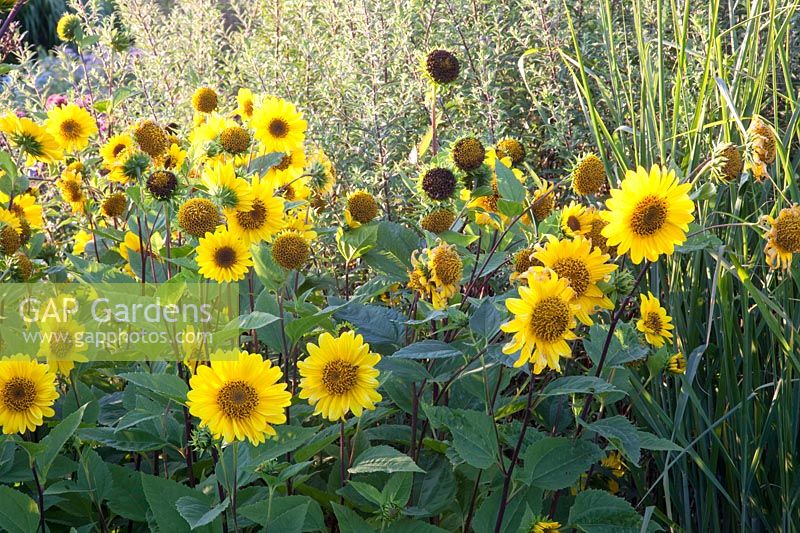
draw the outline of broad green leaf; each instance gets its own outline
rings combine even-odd
[[[637,435],[642,449],[661,451],[683,451],[684,448],[673,442],[667,439],[659,437],[648,432],[641,431],[637,431]]]
[[[255,448],[252,454],[252,459],[254,463],[259,464],[269,461],[296,450],[308,442],[314,436],[319,433],[320,426],[306,427],[284,425],[275,426],[276,436],[269,438],[266,442]],[[296,456],[295,460],[301,462],[309,458]]]
[[[621,391],[603,379],[592,376],[566,376],[557,379],[548,384],[540,395],[541,397],[574,394],[596,394],[606,392],[621,392]]]
[[[526,193],[526,189],[516,177],[511,169],[507,167],[497,158],[495,165],[495,169],[497,177],[497,187],[501,197],[510,202],[515,202],[520,204],[525,201]]]
[[[489,339],[493,337],[499,330],[502,321],[502,317],[495,307],[490,298],[485,298],[481,303],[479,307],[475,310],[470,318],[469,325],[472,330],[484,338]]]
[[[271,168],[281,163],[285,155],[280,152],[272,152],[253,159],[248,166],[249,171],[256,174],[264,174]]]
[[[356,512],[334,502],[330,502],[334,511],[340,531],[351,533],[374,533],[375,529],[371,526],[362,518]]]
[[[607,418],[604,418],[589,424],[579,421],[583,425],[607,439],[613,446],[623,452],[634,464],[638,464],[641,454],[641,445],[637,429],[626,417],[619,415]]]
[[[238,319],[238,327],[245,330],[256,329],[263,327],[280,320],[278,316],[273,315],[269,313],[258,311],[254,311],[245,315],[241,315]]]
[[[141,372],[134,372],[132,373],[121,373],[119,377],[139,386],[180,404],[184,404],[186,400],[186,395],[188,392],[188,388],[186,384],[179,376],[172,374],[153,374]]]
[[[37,503],[25,494],[9,487],[0,485],[0,525],[4,531],[11,533],[35,533],[39,528],[39,522],[40,516]]]
[[[164,447],[167,443],[159,436],[143,430],[135,429],[129,429],[121,431],[117,431],[113,428],[107,427],[95,427],[93,428],[83,428],[76,431],[76,434],[82,439],[88,441],[94,441],[121,451],[134,452],[141,452],[158,450]]]
[[[113,487],[113,480],[107,463],[105,463],[98,453],[91,448],[87,447],[83,451],[81,455],[78,475],[77,488],[88,490],[91,494],[92,501],[98,505],[107,499]]]
[[[462,355],[461,351],[456,348],[451,344],[436,340],[424,340],[412,344],[402,348],[393,354],[393,358],[418,359],[443,359]]]
[[[424,521],[405,518],[393,523],[388,528],[384,529],[385,533],[447,533],[448,531]]]
[[[65,418],[42,439],[40,443],[44,445],[44,450],[35,456],[36,467],[42,479],[47,479],[47,475],[53,462],[69,438],[73,435],[80,424],[86,408],[86,403],[77,410]]]
[[[176,502],[176,507],[179,513],[186,521],[192,530],[211,523],[229,506],[229,498],[226,497],[221,503],[213,507],[209,507],[207,503],[193,496],[181,496]]]
[[[108,506],[115,513],[127,519],[140,522],[145,522],[147,518],[148,506],[143,490],[140,473],[131,468],[120,466],[112,463],[108,463],[109,470],[113,481],[113,485],[108,498]]]
[[[599,490],[586,490],[578,494],[569,512],[569,522],[571,526],[586,533],[640,533],[642,518],[628,502],[607,492]]]
[[[349,472],[353,474],[379,472],[424,472],[410,457],[395,449],[387,445],[380,445],[369,448],[359,455],[355,461],[353,466],[349,468]]]
[[[594,444],[585,440],[574,440],[563,437],[544,437],[528,446],[523,455],[524,470],[522,479],[531,486],[549,490],[557,490],[565,488],[571,485],[586,471],[603,456],[601,450]]]
[[[604,364],[604,369],[610,369],[616,367],[623,367],[625,363],[641,359],[647,355],[647,348],[641,345],[635,332],[630,324],[622,324],[616,330],[611,339]],[[587,338],[583,341],[587,353],[596,366],[599,362],[608,332],[608,325],[595,324],[591,326]]]
[[[177,506],[178,500],[183,497],[189,497],[194,498],[210,507],[211,499],[203,493],[187,486],[168,479],[140,473],[145,496],[159,530],[172,533],[185,532],[192,530],[189,525],[179,512]],[[201,531],[214,532],[213,526],[200,526]]]
[[[484,469],[488,468],[496,462],[498,458],[497,454],[498,446],[496,435],[491,417],[483,412],[470,410],[452,409],[444,407],[434,407],[423,403],[423,410],[434,427],[446,426],[452,434],[453,448],[464,461],[476,468]]]
[[[266,499],[250,505],[239,508],[239,515],[249,519],[270,531],[282,531],[292,530],[291,527],[296,527],[300,515],[304,516],[304,522],[300,522],[303,531],[327,531],[321,507],[318,502],[308,496],[302,495],[282,496],[274,495],[271,500]]]

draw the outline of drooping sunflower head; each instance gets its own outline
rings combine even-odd
[[[591,242],[581,236],[576,237],[570,240],[564,239],[560,240],[550,234],[546,245],[536,252],[535,256],[543,265],[557,274],[559,278],[567,280],[574,293],[573,303],[577,305],[576,314],[577,318],[586,325],[593,324],[590,316],[599,308],[611,309],[614,305],[598,286],[598,282],[605,281],[612,272],[617,269],[617,265],[608,263],[609,256],[601,253],[599,249],[592,250]]]
[[[431,273],[431,279],[440,286],[454,286],[460,284],[463,268],[463,263],[454,245],[449,245],[442,243],[431,250],[429,266]]]
[[[192,105],[195,110],[202,113],[211,113],[217,109],[218,105],[218,95],[214,90],[208,87],[199,87],[194,93],[192,97]]]
[[[48,365],[39,363],[23,355],[0,359],[0,424],[4,434],[24,433],[26,431],[32,431],[42,424],[45,417],[52,417],[55,413],[52,406],[58,396],[55,383],[55,374],[50,371]]]
[[[278,152],[289,153],[293,150],[302,148],[307,124],[293,104],[282,99],[272,97],[266,99],[253,113],[251,124],[255,131],[255,137],[262,145],[266,152]]]
[[[501,330],[513,334],[513,338],[503,347],[503,352],[507,354],[520,353],[515,366],[521,366],[528,362],[534,364],[533,372],[539,374],[546,366],[560,372],[559,358],[571,358],[571,351],[567,341],[577,338],[574,334],[576,307],[572,302],[575,293],[567,280],[559,278],[557,274],[551,273],[537,277],[536,282],[518,288],[520,298],[510,298],[506,300],[506,306],[513,315],[513,319],[501,326]]]
[[[46,129],[65,151],[72,152],[84,149],[88,144],[89,138],[97,134],[98,130],[96,122],[88,111],[72,103],[71,103],[60,107],[54,107],[49,110],[46,125]]]
[[[672,374],[678,375],[685,374],[687,366],[687,361],[684,355],[680,351],[670,357],[667,361],[666,366],[667,371]]]
[[[305,172],[311,175],[310,184],[315,193],[320,197],[328,194],[332,191],[337,178],[336,170],[333,163],[324,150],[318,147],[314,147],[310,152],[306,167]]]
[[[175,193],[178,187],[178,182],[177,177],[173,172],[166,170],[158,170],[150,174],[146,183],[146,187],[151,196],[158,200],[165,201],[171,199]]]
[[[207,233],[205,237],[200,238],[197,250],[197,263],[199,267],[199,273],[206,278],[221,282],[228,282],[242,280],[245,276],[249,267],[253,265],[252,256],[248,246],[239,238],[227,230],[224,226],[220,226],[213,233]]]
[[[456,190],[457,186],[457,180],[455,175],[450,169],[443,167],[434,167],[425,171],[422,175],[420,181],[420,186],[422,190],[431,200],[438,201],[442,201],[451,198]]]
[[[554,209],[555,207],[555,195],[552,191],[553,187],[549,185],[544,186],[539,188],[534,192],[532,200],[532,207],[530,211],[536,222],[540,222],[547,218]]]
[[[296,270],[305,264],[310,255],[310,244],[303,234],[295,230],[286,230],[278,235],[273,242],[271,252],[272,257],[277,264],[287,270]]]
[[[122,151],[117,161],[111,167],[111,171],[108,177],[109,180],[125,184],[139,180],[144,174],[150,165],[152,160],[149,155],[141,151],[134,149],[131,149]]]
[[[366,224],[372,221],[378,215],[378,204],[374,197],[369,193],[363,190],[359,190],[348,196],[347,201],[346,217],[349,225],[354,226],[353,221],[359,224]]]
[[[141,150],[152,158],[156,158],[163,154],[169,147],[169,139],[167,133],[162,127],[151,120],[144,120],[138,123],[134,131],[134,137]]]
[[[237,113],[242,121],[245,122],[249,121],[253,116],[255,105],[255,98],[251,90],[246,88],[240,88],[237,93]]]
[[[732,143],[718,143],[714,148],[711,157],[711,176],[713,180],[722,183],[737,182],[741,176],[744,166],[744,161],[738,147]]]
[[[282,198],[275,196],[274,191],[267,183],[256,178],[251,185],[254,194],[251,209],[244,211],[238,210],[228,214],[228,223],[232,232],[248,243],[256,243],[270,238],[284,228],[285,224],[284,217],[284,203]]]
[[[602,162],[595,154],[590,153],[583,156],[576,164],[572,170],[571,174],[572,182],[572,187],[576,194],[584,196],[587,195],[594,195],[601,191],[607,180],[605,168]]]
[[[419,225],[425,230],[437,234],[441,233],[450,229],[455,221],[456,215],[454,211],[447,207],[441,207],[433,210],[423,217]]]
[[[566,207],[562,210],[561,217],[561,229],[565,235],[572,236],[585,235],[591,230],[591,216],[586,207],[573,201]]]
[[[301,378],[299,398],[307,399],[311,405],[315,407],[315,414],[319,414],[331,421],[343,420],[350,411],[358,418],[364,410],[373,410],[382,397],[377,391],[379,371],[374,367],[380,360],[380,355],[371,352],[369,344],[365,343],[361,335],[357,335],[352,331],[346,331],[335,337],[326,332],[321,335],[316,343],[307,343],[308,357],[297,363]]]
[[[603,254],[615,255],[615,248],[607,246],[607,238],[602,235],[602,230],[609,224],[603,217],[602,213],[598,212],[594,207],[590,207],[588,210],[591,216],[591,229],[583,236],[590,241],[592,245],[592,249],[599,249]]]
[[[461,170],[466,172],[474,170],[482,165],[486,156],[486,150],[482,142],[475,137],[468,136],[461,138],[454,143],[451,150],[451,157],[455,165]]]
[[[605,201],[608,211],[603,213],[604,219],[609,223],[602,231],[602,235],[606,237],[610,246],[618,246],[618,253],[623,254],[629,251],[633,264],[639,264],[644,259],[655,261],[662,254],[671,255],[674,251],[674,247],[685,242],[689,223],[694,220],[693,212],[694,206],[689,196],[690,183],[680,184],[673,171],[654,165],[649,172],[641,167],[634,171],[628,170],[620,188],[611,190],[611,198]]]
[[[63,159],[63,151],[57,140],[43,127],[24,117],[18,117],[13,113],[8,113],[0,117],[0,129],[10,143],[18,147],[32,160],[48,163]]]
[[[80,17],[74,14],[66,13],[58,21],[56,29],[59,39],[65,42],[72,42],[81,39],[83,35],[82,24]]]
[[[218,161],[210,161],[205,165],[202,176],[202,180],[212,198],[226,213],[230,211],[246,211],[251,209],[254,194],[249,183],[243,179],[236,176],[235,168],[230,161]]]
[[[187,405],[191,414],[199,418],[201,427],[207,427],[215,438],[223,438],[227,443],[247,439],[254,445],[265,442],[266,437],[277,434],[272,426],[286,423],[284,408],[291,404],[291,394],[286,390],[287,384],[281,381],[283,372],[268,359],[263,359],[261,355],[241,352],[234,361],[226,357],[216,357],[212,354],[210,366],[200,365],[189,383],[190,389],[187,395]]]
[[[127,196],[121,192],[116,192],[108,195],[103,201],[101,208],[102,213],[107,217],[112,218],[119,218],[123,216],[127,208]]]
[[[773,269],[777,268],[788,269],[791,264],[794,253],[800,253],[800,204],[795,204],[788,208],[783,208],[775,219],[770,216],[764,217],[771,227],[765,236],[767,243],[764,249],[767,263]]]
[[[519,140],[509,137],[500,141],[495,148],[498,158],[502,159],[506,158],[510,158],[512,164],[517,165],[525,161],[526,151],[524,146]]]
[[[20,247],[22,243],[20,236],[21,230],[21,226],[19,218],[10,211],[0,207],[0,252],[7,256],[13,255]]]
[[[542,262],[535,258],[536,247],[529,246],[521,249],[514,253],[511,259],[513,270],[510,279],[512,282],[518,279],[525,279],[525,275],[532,267],[542,266]]]
[[[26,281],[30,279],[33,273],[34,267],[30,259],[22,252],[17,252],[14,256],[12,271],[16,281]]]
[[[648,295],[640,294],[640,318],[636,325],[638,330],[644,334],[647,342],[657,348],[662,347],[666,340],[672,339],[673,334],[669,331],[673,329],[672,319],[661,305],[658,300],[652,293],[648,293]]]
[[[223,130],[220,135],[219,140],[221,146],[228,154],[237,155],[245,153],[248,149],[251,141],[249,132],[246,129],[239,126],[232,126]]]
[[[445,85],[455,81],[459,74],[460,70],[460,63],[454,54],[446,50],[436,49],[429,52],[425,60],[425,71],[429,78],[435,83],[441,85]]]
[[[759,160],[768,165],[774,162],[776,157],[776,137],[773,129],[760,117],[755,117],[751,122],[747,131],[747,139],[748,143],[752,148]]]

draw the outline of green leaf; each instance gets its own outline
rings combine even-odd
[[[387,445],[380,445],[369,448],[359,455],[355,461],[353,466],[348,469],[351,474],[382,472],[392,473],[395,472],[424,472],[410,457]]]
[[[659,437],[651,433],[642,431],[637,431],[641,449],[660,451],[674,451],[678,452],[683,451],[684,448],[673,442],[667,439]]]
[[[38,530],[40,516],[37,504],[31,498],[19,491],[6,486],[0,486],[0,524],[3,530],[12,533],[33,533]]]
[[[107,499],[113,487],[113,481],[108,466],[93,448],[86,447],[81,454],[77,485],[78,488],[86,490],[91,493],[91,497],[93,502],[98,505]]]
[[[273,496],[271,502],[266,500],[242,507],[238,510],[239,515],[249,519],[270,531],[323,531],[327,530],[320,505],[309,496],[301,495],[294,495],[290,496]],[[298,527],[299,523],[301,530],[291,529]],[[300,521],[300,515],[305,519]]]
[[[641,446],[637,429],[625,416],[617,415],[612,417],[601,419],[590,424],[584,422],[579,420],[579,422],[590,430],[595,432],[607,439],[613,446],[623,452],[633,463],[638,464],[641,454]]]
[[[320,427],[303,427],[287,425],[280,425],[275,427],[276,435],[257,447],[253,452],[252,459],[255,464],[260,464],[269,461],[296,450],[308,442],[314,435],[318,434]],[[299,455],[294,458],[300,462],[305,461],[308,457],[301,458]]]
[[[420,240],[419,236],[415,232],[400,224],[388,221],[382,221],[378,224],[377,231],[377,244],[400,263],[407,269],[412,269],[411,259],[411,255],[418,247]]]
[[[391,524],[385,531],[385,533],[446,533],[449,531],[423,521],[405,518]]]
[[[115,513],[127,519],[140,522],[147,521],[148,504],[143,491],[140,473],[132,469],[111,463],[107,463],[113,481],[113,485],[108,498],[108,506]]]
[[[426,340],[414,343],[399,350],[391,357],[405,359],[443,359],[462,355],[461,351],[457,349],[451,344],[436,340]]]
[[[86,403],[77,410],[65,418],[42,439],[40,443],[44,445],[44,450],[35,457],[36,465],[39,474],[42,479],[47,479],[47,475],[53,462],[69,438],[74,434],[82,419],[86,408]]]
[[[617,367],[623,367],[625,363],[641,359],[647,355],[648,350],[638,342],[638,337],[630,324],[622,324],[616,330],[612,337],[605,360],[604,369],[609,369]],[[584,346],[589,356],[596,366],[599,362],[608,332],[608,325],[593,324],[590,328],[587,339],[584,340]]]
[[[121,373],[119,377],[168,399],[180,404],[184,404],[188,390],[186,383],[179,377],[173,374],[153,374],[141,372],[133,373]]]
[[[118,431],[110,427],[80,428],[76,433],[81,439],[89,441],[94,441],[121,451],[134,452],[141,452],[158,450],[162,448],[167,444],[163,438],[143,430],[133,429]]]
[[[541,397],[574,394],[596,394],[606,392],[622,392],[611,384],[600,378],[592,376],[566,376],[557,379],[548,384],[540,395]]]
[[[497,180],[498,191],[502,198],[510,202],[515,202],[520,204],[525,201],[526,193],[526,189],[516,177],[511,169],[507,167],[497,158],[495,165]]]
[[[273,152],[257,157],[251,161],[248,167],[250,173],[265,174],[268,170],[277,165],[283,160],[285,154],[280,152]]]
[[[371,526],[355,512],[345,507],[334,502],[330,502],[334,511],[340,531],[351,533],[374,533],[375,529]]]
[[[245,330],[256,329],[263,327],[280,320],[280,317],[264,312],[258,311],[254,311],[245,315],[241,315],[238,319],[238,327]]]
[[[181,496],[176,502],[176,507],[179,513],[186,521],[190,526],[191,530],[195,530],[199,527],[209,524],[215,520],[229,505],[229,498],[226,497],[220,504],[210,508],[208,504],[193,496]]]
[[[523,455],[523,461],[524,467],[523,478],[529,485],[549,490],[557,490],[565,488],[571,485],[586,471],[603,456],[602,451],[594,444],[585,440],[574,440],[563,437],[544,437],[528,446]]]
[[[498,446],[496,435],[491,417],[485,413],[473,410],[451,409],[444,407],[433,407],[427,404],[423,404],[423,410],[434,427],[446,425],[453,436],[453,447],[460,457],[471,466],[482,469],[488,468],[496,462]]]
[[[190,527],[178,510],[177,505],[178,500],[184,497],[194,498],[210,507],[211,500],[205,494],[189,487],[168,479],[140,473],[145,496],[159,530],[172,533],[190,531]],[[207,526],[200,526],[203,530],[211,532],[214,528]]]
[[[570,525],[586,533],[640,533],[642,518],[627,501],[600,490],[586,490],[578,494],[569,512],[569,521]]]
[[[499,330],[502,321],[502,317],[495,307],[490,298],[485,298],[474,312],[470,318],[469,324],[471,329],[486,339],[492,338]]]

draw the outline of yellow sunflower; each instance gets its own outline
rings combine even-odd
[[[573,237],[587,234],[591,229],[591,222],[592,218],[591,214],[586,207],[573,201],[566,207],[562,210],[561,217],[561,228],[565,235]]]
[[[19,249],[22,244],[21,235],[21,226],[19,218],[12,212],[4,208],[0,207],[0,252],[6,255],[12,255]]]
[[[103,164],[110,170],[114,164],[120,161],[121,157],[126,151],[131,152],[136,150],[136,142],[131,135],[125,133],[112,136],[100,149],[100,154],[103,159]]]
[[[25,219],[31,228],[38,229],[42,228],[44,224],[43,217],[43,210],[41,205],[37,204],[35,196],[29,193],[24,193],[13,197],[10,210],[16,215]],[[7,204],[10,196],[0,191],[0,204]]]
[[[231,233],[239,237],[246,243],[252,244],[269,239],[284,227],[284,200],[274,195],[274,189],[265,182],[255,177],[251,185],[251,189],[254,195],[251,208],[246,211],[235,211],[227,215],[228,223]]]
[[[673,336],[671,330],[675,327],[671,323],[672,319],[667,313],[665,309],[660,305],[659,301],[652,293],[648,293],[648,295],[640,294],[640,314],[641,318],[636,322],[637,329],[644,334],[647,342],[657,348],[662,347],[666,340],[671,340]]]
[[[242,351],[236,360],[223,360],[213,357],[210,366],[200,366],[189,382],[190,390],[187,395],[187,405],[191,414],[199,418],[201,427],[206,425],[215,438],[222,438],[227,442],[241,441],[247,438],[254,446],[264,442],[267,435],[276,435],[274,425],[286,423],[284,408],[291,404],[291,394],[286,391],[286,383],[281,382],[282,372],[268,360],[264,360],[261,355]]]
[[[200,274],[207,278],[220,282],[238,281],[244,278],[249,267],[253,265],[252,256],[248,246],[239,238],[227,230],[224,226],[220,226],[213,234],[209,232],[205,237],[199,239],[199,244],[197,248],[197,262]]]
[[[156,159],[156,164],[167,170],[178,171],[181,169],[186,158],[187,154],[177,143],[172,143],[167,151]]]
[[[314,220],[310,210],[303,207],[300,207],[290,210],[286,213],[284,222],[286,229],[293,230],[300,234],[309,242],[314,241],[317,237],[317,233],[314,229]]]
[[[72,152],[81,150],[87,146],[90,137],[97,134],[98,130],[95,120],[88,111],[72,103],[59,107],[54,107],[49,111],[46,126],[47,130],[57,141],[65,151]]]
[[[764,217],[765,221],[771,226],[765,236],[767,243],[764,249],[767,263],[773,269],[777,268],[788,269],[791,264],[794,253],[800,253],[800,204],[795,204],[789,208],[782,209],[776,218],[769,216]]]
[[[538,375],[546,367],[560,372],[559,358],[571,358],[571,350],[567,341],[577,339],[573,331],[576,326],[575,317],[579,307],[572,303],[575,294],[567,279],[559,278],[556,273],[550,275],[537,277],[536,282],[529,280],[529,286],[522,286],[518,288],[520,298],[510,298],[506,300],[507,309],[514,315],[513,319],[500,327],[503,331],[513,334],[513,338],[503,348],[503,353],[509,354],[520,353],[514,366],[521,366],[528,362],[533,363],[533,372]]]
[[[250,185],[246,180],[237,177],[232,163],[220,161],[209,161],[204,168],[202,176],[202,182],[206,187],[209,194],[227,215],[235,211],[247,211],[252,209],[254,195]]]
[[[291,183],[298,179],[303,173],[306,163],[306,157],[303,149],[300,147],[287,153],[278,164],[272,167],[267,171],[266,178],[272,182],[275,188]]]
[[[43,127],[26,118],[20,118],[11,112],[0,117],[0,131],[4,133],[7,139],[11,144],[20,148],[28,157],[29,162],[38,161],[49,163],[59,160],[63,158],[63,151],[56,139]]]
[[[67,202],[75,213],[82,213],[84,210],[84,205],[86,201],[86,197],[83,190],[82,181],[82,172],[77,170],[71,170],[69,167],[62,172],[61,176],[56,183],[61,193],[62,198]]]
[[[679,375],[686,373],[687,365],[687,361],[684,355],[680,351],[672,356],[667,360],[666,367],[667,371],[672,374]]]
[[[289,153],[294,150],[302,148],[307,124],[293,104],[282,99],[271,97],[263,102],[253,113],[251,124],[255,131],[255,136],[261,143],[266,152],[278,152]]]
[[[371,352],[369,344],[365,343],[361,335],[357,335],[352,331],[347,331],[335,338],[330,333],[323,333],[318,340],[318,344],[308,343],[307,348],[309,356],[297,364],[301,377],[299,398],[308,399],[310,404],[315,407],[315,412],[332,421],[343,419],[351,411],[357,417],[361,416],[364,409],[373,410],[382,397],[377,391],[379,371],[374,367],[382,358],[377,354]]]
[[[194,128],[190,133],[188,139],[193,149],[200,151],[204,151],[208,143],[218,138],[222,132],[229,128],[237,126],[236,122],[217,113],[213,113],[207,116],[205,120]]]
[[[42,322],[39,326],[42,336],[42,340],[37,356],[45,358],[50,368],[63,375],[68,375],[74,367],[76,362],[84,362],[89,361],[84,354],[88,347],[82,338],[86,330],[74,319],[69,319],[65,321],[56,319],[49,319]]]
[[[558,521],[544,520],[539,520],[535,522],[531,528],[531,533],[560,533],[561,529],[561,525]]]
[[[56,375],[50,371],[48,364],[41,364],[23,355],[0,359],[0,424],[5,434],[23,433],[27,430],[32,431],[43,423],[44,417],[52,417],[55,413],[52,407],[58,395],[55,384]]]
[[[593,322],[590,317],[598,308],[613,309],[613,304],[597,285],[598,282],[606,280],[611,272],[617,269],[617,265],[608,263],[609,256],[601,253],[599,249],[592,250],[592,245],[590,241],[580,236],[572,240],[560,240],[549,234],[547,243],[535,253],[534,257],[540,261],[544,266],[554,271],[559,277],[567,280],[575,294],[573,303],[577,305],[576,316],[583,323],[590,326]]]
[[[93,241],[92,233],[88,232],[84,230],[79,230],[73,237],[73,248],[72,253],[76,255],[80,255],[84,253],[86,245]]]
[[[617,246],[620,255],[630,251],[631,260],[635,264],[641,263],[643,259],[654,261],[662,254],[672,255],[674,247],[685,242],[689,223],[694,220],[693,212],[694,206],[689,196],[690,184],[679,184],[674,172],[654,164],[649,172],[640,166],[636,171],[628,170],[620,189],[611,189],[611,197],[605,202],[608,209],[603,215],[608,224],[602,231],[602,235],[606,237],[608,246]]]

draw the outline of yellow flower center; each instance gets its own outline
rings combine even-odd
[[[257,408],[259,401],[259,397],[255,388],[249,384],[243,381],[238,380],[226,383],[220,390],[217,396],[217,405],[226,416],[230,418],[240,419],[247,418]]]
[[[590,283],[590,274],[585,262],[575,258],[568,257],[558,260],[552,267],[559,277],[568,279],[571,287],[578,297],[583,295],[588,288]]]
[[[323,368],[322,373],[322,382],[329,394],[336,395],[344,395],[351,391],[356,385],[358,376],[358,367],[340,359],[328,362]]]
[[[251,210],[246,212],[237,211],[235,216],[238,223],[244,230],[255,230],[261,228],[265,223],[267,219],[267,210],[262,200],[260,198],[253,201]]]
[[[800,215],[788,212],[784,212],[777,219],[774,226],[775,230],[775,241],[779,247],[789,252],[794,253],[800,252]]]
[[[0,392],[0,400],[6,409],[16,412],[23,412],[30,408],[34,403],[36,398],[36,385],[32,379],[20,377],[14,377],[7,381]]]
[[[656,313],[651,312],[646,314],[644,318],[644,325],[647,330],[653,333],[658,333],[662,331],[663,325],[660,315]]]
[[[356,192],[348,198],[347,207],[353,219],[363,224],[370,222],[377,216],[378,206],[373,196],[365,192]]]
[[[72,202],[80,202],[82,199],[82,193],[80,187],[78,183],[73,181],[63,181],[63,187],[67,201]]]
[[[638,203],[634,210],[631,221],[631,225],[634,233],[640,236],[648,236],[653,234],[662,228],[667,219],[668,205],[665,199],[653,195],[649,195]]]
[[[288,154],[284,156],[280,162],[275,168],[282,171],[288,169],[291,162],[291,154]]]
[[[454,250],[449,248],[437,250],[433,258],[433,268],[437,276],[443,285],[452,285],[459,282],[462,274],[462,263],[460,258]]]
[[[60,130],[63,136],[68,140],[72,140],[80,138],[83,130],[80,123],[73,119],[67,119],[61,123]]]
[[[546,342],[553,342],[561,338],[567,330],[569,325],[570,314],[568,306],[561,298],[554,296],[550,296],[539,301],[532,310],[530,323],[531,331],[535,337]]]
[[[279,138],[283,138],[287,135],[289,131],[289,127],[286,121],[282,119],[273,119],[270,123],[268,129],[270,133],[273,137]]]
[[[214,254],[214,262],[218,268],[229,268],[235,264],[237,259],[237,255],[235,250],[228,246],[221,246]]]

